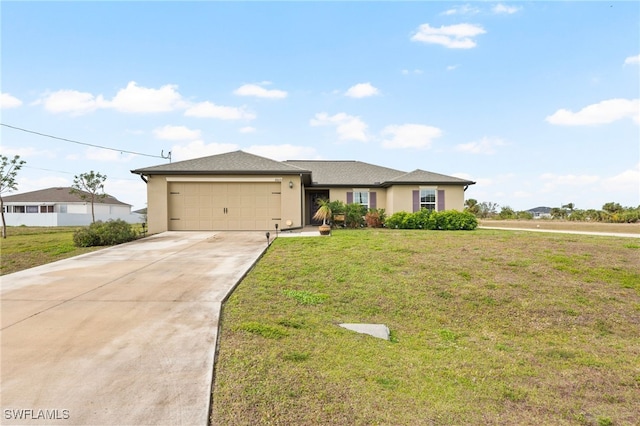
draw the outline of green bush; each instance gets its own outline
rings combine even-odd
[[[345,226],[351,228],[358,228],[364,226],[365,221],[366,207],[358,203],[353,203],[345,205]]]
[[[476,217],[471,213],[467,211],[461,212],[454,210],[450,210],[438,212],[422,209],[421,211],[413,213],[403,212],[398,212],[393,214],[386,220],[385,224],[388,228],[395,229],[415,229],[438,230],[472,230],[476,228],[478,224]]]
[[[90,227],[84,227],[76,230],[73,235],[73,242],[76,247],[91,247],[100,245],[100,239],[96,232],[90,230]]]
[[[76,230],[73,236],[74,244],[78,247],[82,247],[103,246],[120,244],[126,242],[136,239],[136,233],[132,226],[123,220],[110,220],[106,222],[98,221],[91,224],[90,226]]]

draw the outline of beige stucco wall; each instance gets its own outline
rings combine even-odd
[[[464,211],[464,187],[459,185],[441,185],[437,188],[445,191],[445,210],[451,210]]]
[[[334,188],[330,189],[330,200],[333,201],[337,200],[347,203],[347,192],[353,192],[354,189],[359,190],[367,190],[367,188],[357,187],[355,188]],[[387,209],[387,188],[369,188],[368,191],[376,193],[376,208],[381,209],[379,208]]]
[[[413,191],[422,188],[418,185],[396,185],[387,189],[387,205],[386,214],[391,214],[402,211],[409,212],[413,212]],[[455,210],[462,211],[464,208],[464,187],[460,185],[440,185],[436,186],[428,186],[431,188],[445,191],[445,210]]]
[[[168,181],[179,179],[188,182],[207,181],[211,182],[220,181],[233,182],[252,181],[268,179],[281,180],[281,219],[280,229],[296,228],[302,226],[302,198],[303,190],[300,176],[261,175],[231,176],[213,176],[209,177],[203,176],[163,176],[156,175],[147,177],[147,215],[149,234],[163,232],[168,230]],[[288,187],[290,180],[293,184],[293,188]],[[292,225],[286,225],[289,220]]]

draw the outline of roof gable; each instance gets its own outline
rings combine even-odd
[[[387,184],[408,183],[414,184],[419,183],[442,184],[455,184],[470,185],[476,183],[471,181],[455,177],[417,169],[413,171],[402,175],[390,180]]]
[[[28,203],[65,203],[86,202],[76,193],[71,193],[72,187],[54,187],[50,188],[12,195],[2,197],[5,203],[25,202]],[[107,194],[105,198],[97,198],[95,201],[96,204],[102,204],[123,205],[130,206],[129,204],[119,201],[114,197]],[[89,197],[90,197],[90,193],[83,191],[79,191]]]
[[[310,173],[308,171],[292,165],[251,154],[239,150],[233,152],[198,158],[155,166],[133,170],[132,173],[148,175],[157,174],[263,174],[267,173],[290,174]]]

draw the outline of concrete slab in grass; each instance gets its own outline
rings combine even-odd
[[[354,323],[343,323],[338,326],[360,333],[371,335],[371,336],[382,339],[389,340],[390,333],[389,329],[386,325],[382,324],[376,324]]]

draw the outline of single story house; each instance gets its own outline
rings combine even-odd
[[[313,161],[299,160],[277,161],[240,151],[227,153],[133,170],[130,172],[140,175],[147,185],[147,212],[149,233],[155,233],[171,230],[275,230],[289,230],[317,224],[313,218],[319,198],[362,204],[369,208],[384,208],[388,215],[401,211],[413,212],[425,208],[439,211],[455,209],[462,211],[464,207],[464,190],[476,182],[421,170],[406,172],[357,161]]]
[[[3,208],[5,220],[8,226],[86,226],[92,223],[91,202],[81,198],[79,194],[71,192],[72,187],[53,187],[46,189],[6,196],[3,197]],[[111,196],[107,196],[94,202],[95,221],[104,221],[120,219],[130,223],[139,223],[144,221],[144,216],[131,213],[131,205],[122,202]],[[84,193],[89,197],[89,193]]]
[[[527,210],[527,212],[531,213],[532,214],[534,219],[549,219],[552,217],[551,214],[551,208],[542,206],[538,207]]]

